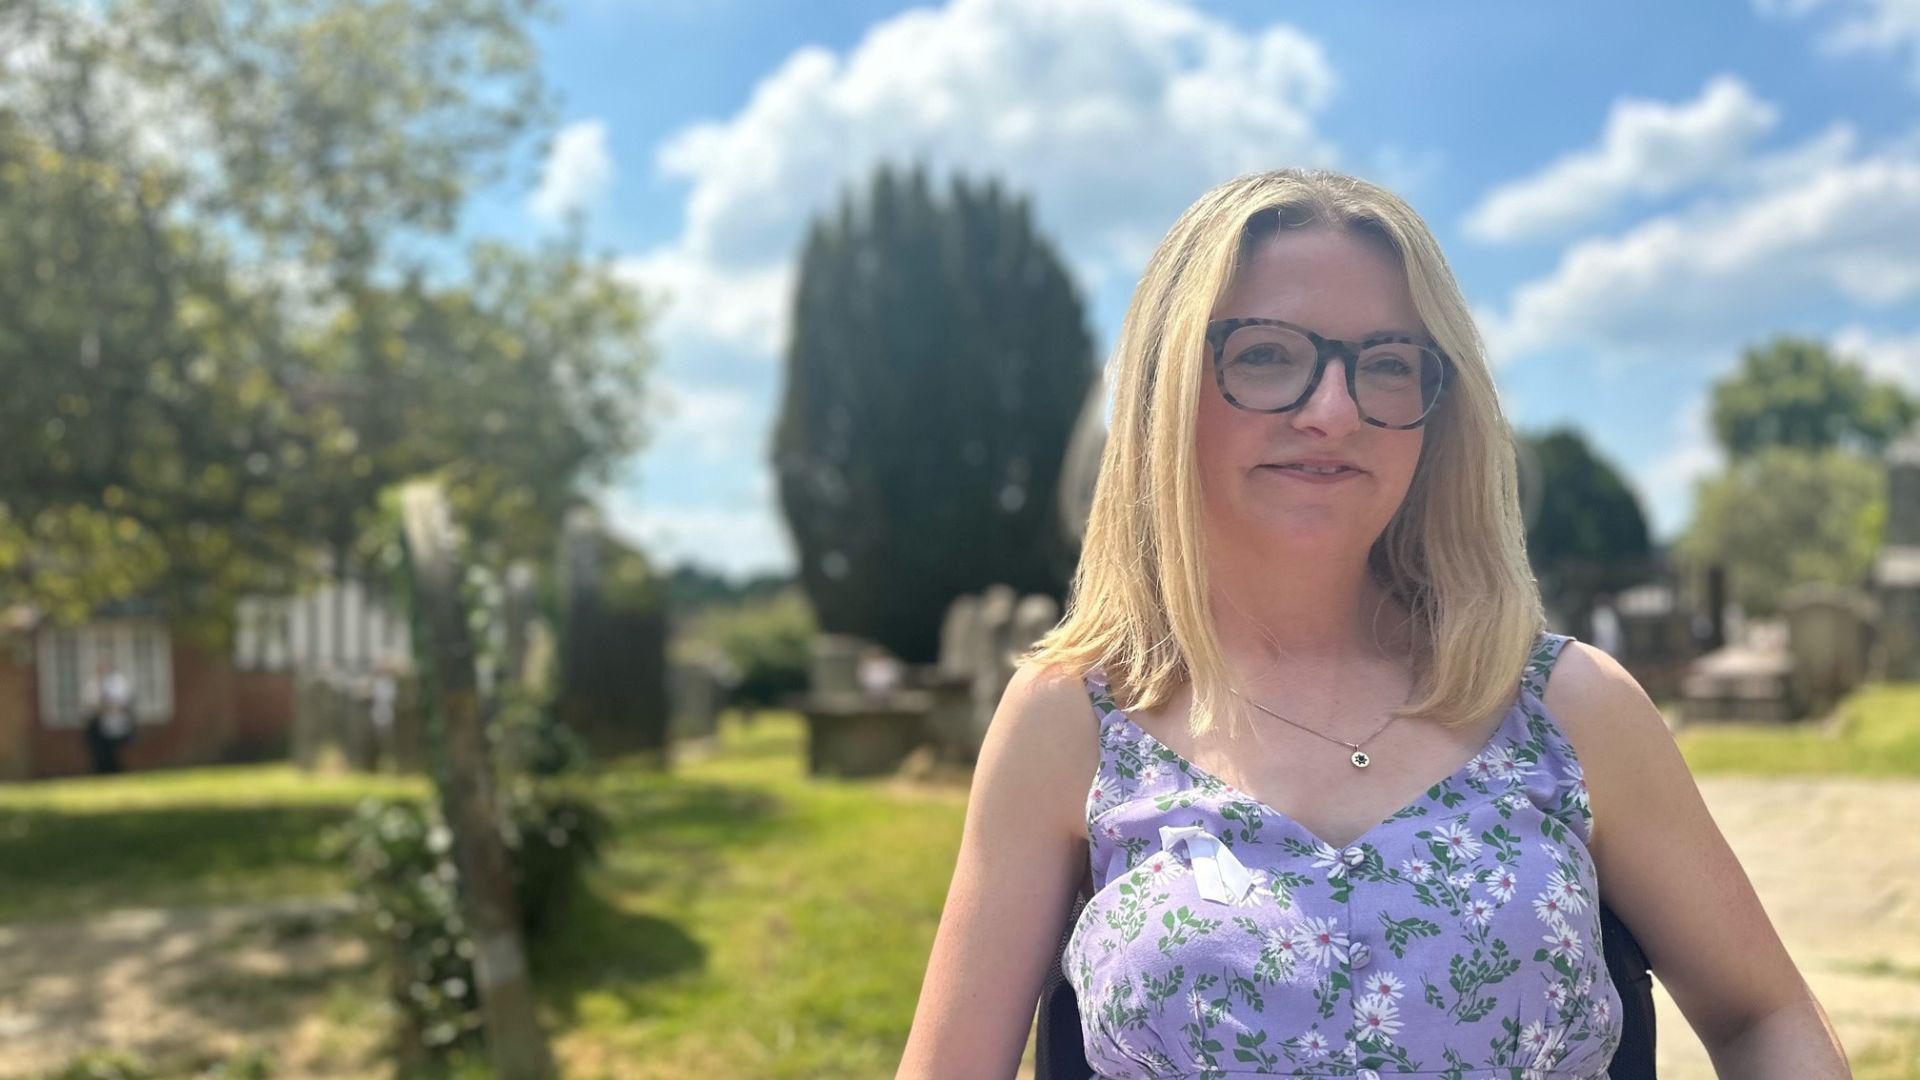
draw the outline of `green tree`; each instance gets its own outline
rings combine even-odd
[[[1743,459],[1770,445],[1816,450],[1838,447],[1877,455],[1920,415],[1920,404],[1907,398],[1896,385],[1872,381],[1860,365],[1836,356],[1825,342],[1783,335],[1744,351],[1739,369],[1716,384],[1712,393],[1711,420],[1715,436],[1732,460]]]
[[[1650,570],[1648,529],[1637,497],[1610,463],[1593,452],[1580,432],[1568,427],[1519,437],[1524,477],[1538,501],[1530,504],[1527,542],[1530,562],[1547,601],[1570,617],[1583,620],[1596,593],[1621,590],[1644,579]]]
[[[460,208],[474,186],[498,177],[504,152],[547,115],[527,22],[543,5],[519,0],[443,0],[399,5],[358,0],[111,0],[83,6],[26,0],[0,8],[0,40],[36,44],[9,52],[0,76],[0,412],[14,443],[0,470],[0,588],[71,618],[119,595],[159,594],[174,612],[223,617],[238,591],[281,588],[313,567],[313,547],[328,549],[350,571],[379,491],[400,478],[438,470],[484,558],[550,553],[563,507],[640,444],[647,308],[571,235],[536,249],[453,243]]]
[[[1882,540],[1886,516],[1884,465],[1839,449],[1811,451],[1792,447],[1769,446],[1734,464],[1726,474],[1701,481],[1697,487],[1694,518],[1679,544],[1680,555],[1697,565],[1720,563],[1728,568],[1730,594],[1748,614],[1774,614],[1787,587],[1812,581],[1843,585],[1864,585]]]
[[[1095,370],[1080,300],[1051,245],[1035,231],[1025,199],[1009,200],[991,180],[982,187],[955,178],[948,200],[935,202],[918,167],[904,178],[882,167],[857,212],[849,194],[835,219],[814,222],[806,235],[773,457],[782,506],[799,552],[799,578],[825,631],[869,636],[908,660],[932,660],[944,610],[953,597],[999,581],[1025,592],[1063,593],[1057,570],[1061,536],[1055,502],[1065,447]]]

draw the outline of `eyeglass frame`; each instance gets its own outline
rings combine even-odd
[[[1230,404],[1245,411],[1270,414],[1289,411],[1300,407],[1315,394],[1331,356],[1338,356],[1343,364],[1348,394],[1360,419],[1373,426],[1394,430],[1409,430],[1425,425],[1440,402],[1454,369],[1453,361],[1434,339],[1394,334],[1374,335],[1357,341],[1328,338],[1304,326],[1273,318],[1244,317],[1208,321],[1205,338],[1211,350],[1216,387]],[[1291,403],[1272,409],[1255,408],[1236,399],[1225,385],[1223,346],[1234,332],[1249,325],[1277,326],[1303,334],[1316,348],[1315,367],[1301,395]],[[1441,362],[1441,377],[1433,400],[1416,421],[1402,425],[1390,424],[1370,416],[1359,405],[1355,381],[1358,355],[1377,344],[1412,344],[1432,351]]]

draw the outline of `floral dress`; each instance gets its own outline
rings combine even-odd
[[[1620,1002],[1600,952],[1596,870],[1587,848],[1591,818],[1580,762],[1540,695],[1567,636],[1541,633],[1525,668],[1516,701],[1478,755],[1348,846],[1338,848],[1163,746],[1116,707],[1099,668],[1085,678],[1099,726],[1101,762],[1086,805],[1094,893],[1072,930],[1062,967],[1080,1002],[1085,1051],[1097,1077],[1289,1077],[1603,1078],[1621,1038]]]

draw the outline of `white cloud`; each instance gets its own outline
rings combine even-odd
[[[1468,215],[1464,227],[1467,234],[1484,241],[1503,242],[1564,234],[1601,217],[1632,196],[1658,197],[1725,178],[1748,157],[1752,146],[1776,125],[1779,110],[1756,97],[1740,79],[1725,74],[1710,80],[1696,100],[1678,105],[1626,98],[1614,103],[1598,145],[1567,154],[1535,174],[1503,184],[1488,194]]]
[[[1836,353],[1861,362],[1875,377],[1898,384],[1911,393],[1920,394],[1920,331],[1904,335],[1881,335],[1857,323],[1845,326],[1832,335],[1831,344]]]
[[[794,267],[788,259],[770,260],[730,269],[719,267],[678,242],[619,260],[615,274],[659,302],[652,332],[669,360],[697,356],[719,347],[743,350],[761,358],[771,358],[785,342]]]
[[[665,382],[665,425],[653,441],[664,454],[670,454],[688,465],[732,460],[743,449],[761,450],[767,437],[767,423],[751,394],[739,388],[671,380]]]
[[[663,568],[689,562],[736,578],[795,563],[796,559],[787,530],[770,504],[732,506],[651,506],[620,492],[611,492],[602,500],[610,527],[638,544]]]
[[[589,210],[603,197],[614,179],[614,163],[608,147],[606,124],[600,120],[583,120],[568,124],[557,133],[543,168],[541,182],[529,199],[529,208],[535,216],[545,221],[559,221],[574,212]]]
[[[833,211],[848,188],[861,192],[879,164],[922,164],[943,196],[951,175],[998,180],[1006,191],[1029,199],[1037,223],[1088,294],[1103,282],[1135,276],[1167,227],[1198,194],[1229,176],[1286,165],[1336,166],[1340,156],[1316,125],[1337,81],[1319,44],[1284,24],[1250,30],[1167,0],[956,0],[943,8],[910,10],[880,22],[844,54],[815,46],[798,50],[764,78],[734,115],[686,127],[664,140],[654,160],[662,180],[687,186],[681,234],[620,261],[621,276],[664,304],[654,332],[664,365],[692,386],[712,386],[716,365],[772,364],[788,337],[797,256],[810,219]],[[631,494],[608,497],[629,529],[655,549],[749,570],[792,565],[791,548],[775,512],[771,476],[758,461],[744,466],[755,485],[693,505],[643,508]],[[771,415],[778,380],[767,377],[760,397],[742,403],[695,395],[686,420],[668,420],[668,431]],[[753,439],[739,439],[715,474],[741,475],[736,463],[765,453],[764,423]],[[670,462],[686,448],[660,438],[648,452],[647,462]],[[1417,175],[1429,161],[1391,154],[1380,164]]]
[[[1864,52],[1907,53],[1911,68],[1910,75],[1916,86],[1920,86],[1920,0],[1755,0],[1755,8],[1763,14],[1778,17],[1802,17],[1823,10],[1836,11],[1835,19],[1825,30],[1819,40],[1820,47],[1830,55],[1845,56]]]
[[[1634,486],[1645,495],[1650,530],[1657,539],[1670,539],[1678,535],[1687,525],[1685,516],[1692,504],[1694,487],[1699,479],[1719,472],[1724,466],[1724,455],[1711,432],[1709,393],[1702,392],[1676,414],[1672,425],[1670,449],[1634,474]]]
[[[1137,272],[1146,245],[1140,222],[1151,222],[1154,239],[1195,196],[1224,177],[1283,164],[1332,165],[1337,155],[1314,124],[1335,86],[1334,75],[1318,43],[1281,24],[1252,32],[1177,4],[1145,0],[959,0],[944,8],[910,10],[878,24],[844,56],[816,46],[800,50],[762,81],[736,116],[683,129],[663,143],[655,163],[664,177],[689,183],[683,235],[630,261],[631,274],[654,288],[701,295],[682,307],[686,333],[760,347],[785,338],[784,268],[795,258],[809,217],[832,208],[847,186],[863,186],[878,163],[924,162],[937,186],[953,171],[998,178],[1015,192],[1031,196],[1041,226],[1082,273],[1094,280],[1113,272]],[[709,295],[755,298],[750,308],[709,302]]]
[[[1515,289],[1504,315],[1491,318],[1486,334],[1501,359],[1582,345],[1620,360],[1719,350],[1778,324],[1784,312],[1835,300],[1877,309],[1920,296],[1920,204],[1920,160],[1904,155],[1884,154],[1818,169],[1779,186],[1647,221],[1618,236],[1586,240],[1569,248],[1551,274]]]

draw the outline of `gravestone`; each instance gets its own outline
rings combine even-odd
[[[925,722],[933,704],[933,694],[923,689],[894,686],[875,692],[860,683],[861,659],[875,659],[879,646],[858,637],[841,634],[817,634],[809,652],[810,688],[792,702],[803,714],[808,726],[808,768],[810,774],[855,777],[891,773],[914,749],[929,739]]]
[[[951,601],[942,623],[937,668],[939,675],[970,677],[975,665],[975,651],[978,641],[979,598],[972,594],[964,594]]]
[[[1889,450],[1887,460],[1888,510],[1884,545],[1874,570],[1874,586],[1879,608],[1880,677],[1893,680],[1920,680],[1920,423]]]
[[[1019,594],[1011,587],[1001,582],[988,587],[982,594],[978,613],[971,685],[971,723],[967,741],[976,754],[1012,672],[1012,666],[1008,654],[1013,647],[1012,627]]]
[[[1876,612],[1870,599],[1858,591],[1822,583],[1805,583],[1789,589],[1783,598],[1782,615],[1787,624],[1788,649],[1791,658],[1796,704],[1800,715],[1810,717],[1824,716],[1837,702],[1868,676],[1868,659],[1874,646]]]
[[[1061,615],[1059,603],[1049,594],[1031,594],[1022,598],[1016,606],[1010,634],[1010,652],[1017,653],[1022,652],[1052,629],[1059,621]]]
[[[1692,661],[1682,682],[1683,712],[1686,723],[1723,721],[1781,723],[1796,719],[1792,659],[1788,648],[1784,621],[1755,621],[1745,626],[1736,640]]]
[[[926,720],[926,733],[933,741],[937,760],[953,763],[971,763],[978,749],[973,741],[972,692],[977,653],[980,645],[979,619],[980,597],[966,593],[951,601],[942,623],[939,654],[934,665],[915,671],[916,685],[932,694],[932,704]]]
[[[666,683],[667,621],[663,588],[641,553],[608,532],[594,508],[583,506],[570,511],[563,527],[559,582],[561,600],[556,714],[578,735],[598,760],[631,753],[646,761],[665,765],[669,714]]]

